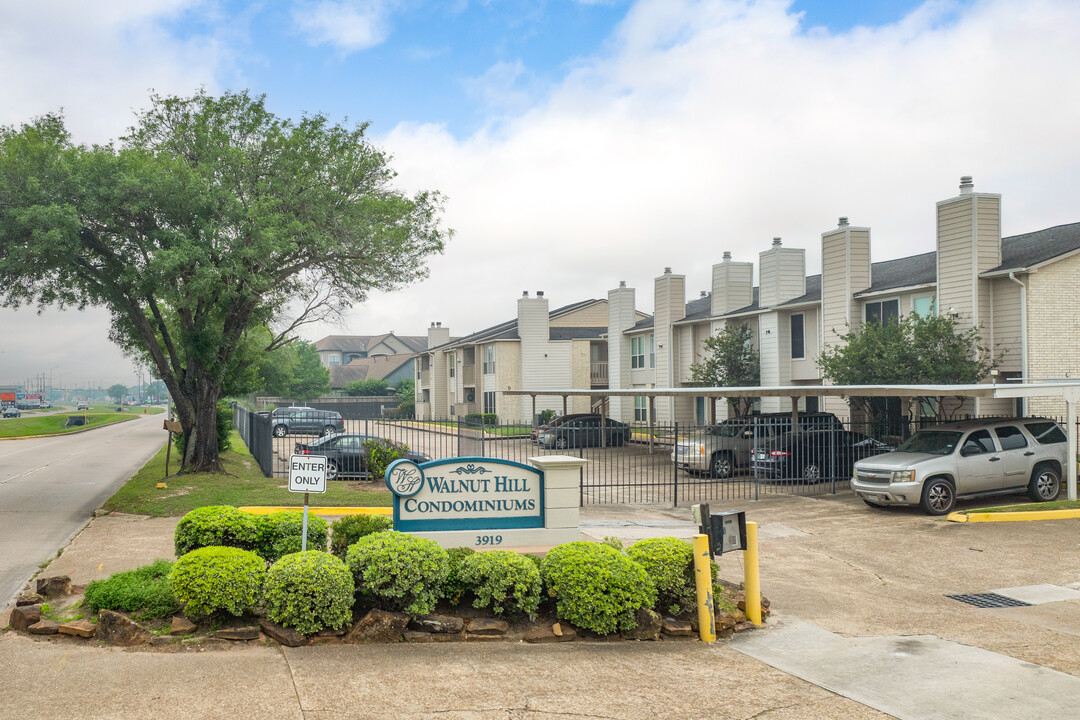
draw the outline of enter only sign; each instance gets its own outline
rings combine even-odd
[[[290,462],[289,488],[290,492],[319,493],[326,493],[326,475],[327,461],[325,457],[305,455],[291,455]]]

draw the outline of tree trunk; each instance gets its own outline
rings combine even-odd
[[[217,442],[217,403],[220,398],[220,389],[208,374],[200,369],[194,372],[195,380],[194,397],[189,399],[194,407],[193,425],[190,429],[185,427],[187,434],[183,470],[189,472],[223,472]]]

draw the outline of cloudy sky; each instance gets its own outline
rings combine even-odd
[[[445,222],[457,232],[444,255],[431,259],[429,280],[355,308],[344,327],[314,327],[308,339],[332,333],[421,333],[435,320],[461,335],[512,317],[521,290],[544,290],[553,306],[601,296],[623,279],[638,290],[639,309],[652,311],[652,279],[667,267],[686,275],[689,299],[709,286],[709,271],[725,249],[754,262],[775,236],[807,251],[808,272],[818,272],[820,233],[835,226],[838,215],[872,227],[874,261],[933,250],[934,202],[955,195],[960,175],[974,175],[977,190],[1003,193],[1003,230],[1006,236],[1079,220],[1080,4],[1073,0],[880,0],[636,0],[279,0],[109,0],[105,2],[0,0],[0,124],[14,124],[62,107],[77,141],[102,142],[121,134],[150,94],[249,88],[267,94],[270,107],[284,117],[319,110],[338,120],[372,120],[371,137],[393,154],[403,189],[438,188],[449,197]],[[66,384],[132,382],[131,364],[108,343],[106,313],[0,311],[0,384],[51,371]]]

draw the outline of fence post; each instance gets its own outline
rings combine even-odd
[[[677,462],[672,462],[674,482],[674,502],[673,507],[678,508],[678,466]],[[676,451],[676,461],[677,459],[678,427],[678,422],[676,421],[674,425],[674,443],[673,447]]]

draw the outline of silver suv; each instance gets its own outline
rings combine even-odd
[[[678,439],[671,455],[672,462],[680,469],[700,473],[708,473],[717,478],[726,478],[732,476],[737,468],[749,467],[751,459],[751,452],[756,444],[762,444],[792,431],[792,416],[790,412],[779,412],[735,417],[708,428],[704,428],[699,434]],[[838,418],[832,413],[813,412],[798,414],[799,429],[844,429]]]
[[[920,505],[929,515],[942,515],[951,511],[957,499],[1024,492],[1034,501],[1053,501],[1060,495],[1062,470],[1066,466],[1067,438],[1061,427],[1052,420],[1041,418],[994,418],[950,423],[918,431],[892,452],[856,462],[850,487],[868,505],[876,508],[892,505]]]

